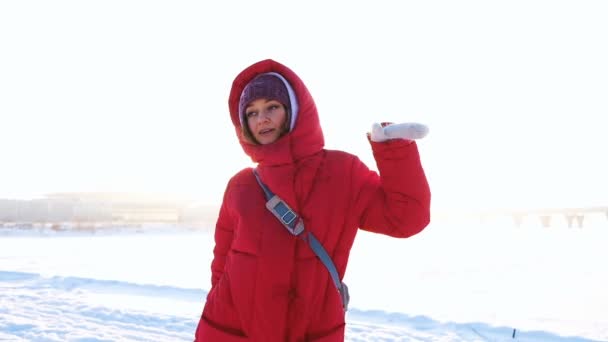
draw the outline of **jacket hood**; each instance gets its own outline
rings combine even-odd
[[[271,59],[267,59],[252,64],[237,75],[232,84],[229,99],[229,109],[233,125],[240,144],[247,155],[256,163],[267,166],[293,163],[303,158],[314,154],[322,150],[324,146],[324,139],[315,102],[302,80],[289,68]],[[262,145],[252,144],[244,137],[239,114],[239,102],[241,94],[246,85],[256,76],[265,73],[276,73],[283,77],[288,83],[295,96],[297,105],[296,112],[292,114],[295,119],[292,125],[292,129],[272,144]]]

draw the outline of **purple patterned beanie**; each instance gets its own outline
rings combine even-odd
[[[239,115],[242,121],[243,120],[246,107],[252,102],[260,98],[264,98],[277,101],[283,104],[288,109],[290,106],[289,94],[287,88],[282,80],[277,76],[270,74],[263,74],[256,77],[246,85],[241,94],[239,105]]]

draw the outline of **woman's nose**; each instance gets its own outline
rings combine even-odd
[[[258,115],[259,121],[261,122],[265,122],[269,120],[269,116],[267,111],[260,111]]]

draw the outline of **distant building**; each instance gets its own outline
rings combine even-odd
[[[25,222],[29,223],[42,222],[109,222],[142,223],[150,222],[161,223],[168,223],[189,222],[189,223],[214,221],[217,216],[217,208],[210,206],[198,206],[188,201],[167,197],[136,194],[112,193],[56,193],[48,195],[44,199],[24,200],[14,200],[0,199],[0,222]]]
[[[17,200],[0,199],[0,221],[5,222],[15,222],[19,216],[19,205]]]

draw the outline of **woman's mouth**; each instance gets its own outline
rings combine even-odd
[[[268,129],[263,129],[258,132],[260,135],[264,135],[272,133],[275,130],[272,128],[266,128]]]

